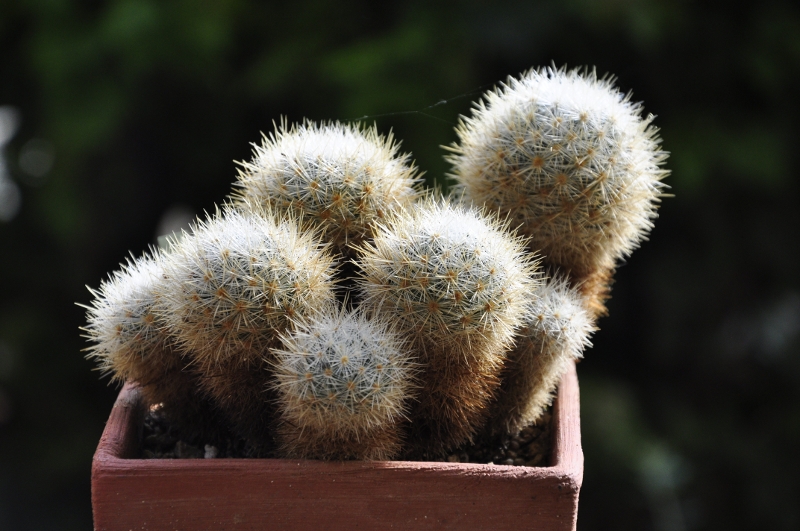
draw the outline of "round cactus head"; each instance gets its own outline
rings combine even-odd
[[[373,242],[364,247],[358,262],[363,273],[360,282],[366,304],[392,315],[404,329],[417,332],[426,343],[463,343],[468,349],[470,343],[486,340],[508,343],[523,317],[531,294],[538,282],[536,274],[537,263],[524,250],[524,243],[506,230],[508,226],[477,209],[430,198],[414,209],[397,213],[378,226]]]
[[[344,431],[395,422],[404,415],[409,393],[412,389],[415,365],[409,355],[402,339],[390,329],[387,321],[368,319],[358,312],[330,311],[315,315],[299,323],[293,332],[283,337],[283,349],[276,349],[276,386],[286,405],[286,415],[301,424],[338,431]]]
[[[284,446],[288,455],[327,458],[333,457],[344,458],[358,456],[364,458],[387,457],[398,453],[400,440],[396,424],[404,418],[414,384],[416,365],[408,353],[403,340],[390,329],[387,320],[368,319],[359,313],[334,310],[314,315],[300,322],[292,333],[283,337],[283,349],[275,350],[275,385],[282,408]]]
[[[95,298],[91,306],[87,306],[87,326],[83,329],[93,345],[86,349],[89,357],[97,361],[99,369],[110,375],[114,381],[134,380],[144,384],[160,378],[170,367],[179,364],[179,357],[169,352],[169,341],[162,322],[154,311],[164,280],[162,258],[159,252],[133,260],[129,260],[95,291],[90,289]]]
[[[204,365],[232,359],[249,363],[267,354],[269,347],[276,344],[279,334],[291,326],[291,321],[334,302],[332,260],[312,234],[302,233],[294,220],[287,217],[278,220],[265,211],[260,214],[228,208],[206,221],[198,222],[191,233],[172,243],[173,247],[164,263],[165,272],[170,281],[164,285],[161,309],[163,316],[176,340],[195,362]]]
[[[523,234],[530,237],[530,248],[542,252],[546,263],[568,271],[574,277],[580,279],[601,269],[613,268],[616,261],[631,253],[651,228],[667,171],[660,169],[667,155],[659,146],[657,131],[651,124],[652,116],[641,117],[641,106],[615,88],[611,78],[598,79],[594,72],[547,68],[529,72],[488,93],[469,118],[464,118],[457,129],[459,141],[450,148],[456,192],[467,200],[507,215]]]
[[[416,170],[410,163],[410,155],[398,155],[398,147],[391,135],[384,137],[378,134],[377,129],[337,123],[319,125],[309,122],[289,127],[284,123],[255,147],[252,161],[242,163],[234,195],[252,203],[265,205],[277,211],[291,212],[322,231],[323,237],[341,251],[346,251],[348,244],[358,244],[370,233],[371,225],[391,211],[409,205],[418,196]]]

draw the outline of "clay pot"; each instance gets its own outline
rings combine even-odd
[[[505,529],[572,530],[576,529],[578,497],[584,471],[580,437],[578,380],[573,366],[562,379],[554,408],[552,466],[536,467],[428,462],[327,462],[308,460],[254,459],[138,459],[144,406],[135,384],[125,384],[116,402],[93,459],[92,478],[92,499],[95,529],[99,531],[127,530],[289,530],[416,529],[501,530]]]

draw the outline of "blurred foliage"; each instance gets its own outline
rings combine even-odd
[[[535,65],[589,65],[618,76],[618,84],[659,117],[675,197],[666,199],[651,237],[619,271],[607,317],[579,369],[586,468],[578,529],[732,530],[800,528],[800,453],[800,296],[798,140],[800,65],[800,7],[789,1],[768,0],[744,5],[686,0],[391,2],[120,0],[110,1],[0,1],[0,104],[18,109],[22,125],[3,151],[8,172],[21,191],[21,209],[14,219],[0,223],[0,473],[0,529],[90,529],[89,463],[115,394],[81,356],[83,313],[74,303],[90,301],[84,285],[94,286],[130,252],[138,254],[154,241],[167,213],[187,206],[196,213],[211,209],[228,194],[238,161],[250,157],[250,145],[278,119],[365,120],[397,135],[432,183],[442,184],[447,170],[439,146],[454,142],[453,125],[484,90]],[[29,164],[33,146],[52,146],[53,166]]]

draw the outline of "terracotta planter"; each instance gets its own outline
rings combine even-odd
[[[578,381],[573,367],[562,379],[554,409],[553,466],[541,467],[419,462],[327,462],[304,460],[250,459],[137,459],[143,408],[136,386],[127,383],[120,393],[94,456],[92,474],[92,500],[95,530],[228,530],[305,529],[314,530],[389,529],[419,529],[498,530],[504,529],[575,530],[578,498],[584,470],[580,438]]]

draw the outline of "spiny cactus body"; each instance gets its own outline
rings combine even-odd
[[[523,250],[523,242],[507,232],[505,225],[475,209],[428,199],[413,210],[395,213],[377,228],[373,242],[363,247],[358,262],[362,271],[360,285],[366,307],[390,319],[410,337],[424,367],[420,399],[412,412],[412,434],[409,440],[422,453],[435,454],[468,440],[483,422],[488,404],[498,383],[498,377],[515,330],[523,319],[531,294],[537,285],[536,264]]]
[[[597,314],[605,313],[604,302],[615,263],[637,247],[651,227],[667,171],[660,168],[668,155],[660,149],[657,131],[651,124],[652,116],[641,118],[641,106],[614,88],[612,78],[597,79],[595,72],[585,75],[578,70],[548,68],[531,71],[486,94],[484,100],[476,106],[471,117],[463,119],[457,130],[459,141],[451,147],[448,159],[453,165],[454,192],[477,204],[510,216],[513,225],[530,238],[530,248],[541,252],[547,264],[567,271],[589,296],[589,304]]]
[[[282,456],[296,458],[385,460],[396,457],[401,447],[400,421],[404,419],[414,385],[416,367],[402,339],[390,330],[386,320],[369,320],[359,313],[333,310],[310,317],[297,326],[296,330],[283,338],[283,348],[275,351],[275,388],[278,392],[283,421],[278,431]]]
[[[565,280],[559,277],[550,280],[536,291],[536,297],[517,338],[515,347],[510,353],[497,401],[493,408],[492,421],[492,431],[497,434],[514,433],[536,422],[551,402],[560,378],[572,362],[581,357],[584,349],[591,345],[589,338],[595,328],[593,319],[584,307],[581,294]]]
[[[292,218],[275,219],[268,213],[243,212],[229,208],[209,220],[197,223],[192,233],[175,242],[163,266],[169,282],[164,284],[160,312],[175,340],[202,375],[201,385],[228,416],[232,418],[236,429],[249,440],[257,444],[263,440],[273,413],[267,392],[269,349],[279,343],[278,334],[286,332],[294,320],[333,303],[335,299],[332,286],[332,260],[311,233],[302,233]]]
[[[118,382],[137,381],[147,405],[163,404],[163,413],[186,436],[198,435],[212,438],[221,427],[210,410],[209,404],[198,392],[196,375],[186,365],[166,332],[164,323],[155,310],[166,280],[163,268],[163,255],[156,250],[153,254],[130,260],[103,282],[98,290],[89,290],[95,298],[91,306],[87,306],[87,325],[84,329],[87,338],[95,343],[87,349],[88,357],[96,360],[100,369]]]
[[[89,289],[94,298],[92,306],[87,308],[87,327],[83,329],[94,344],[86,349],[89,353],[87,357],[95,359],[104,374],[110,374],[113,380],[121,382],[132,379],[143,384],[161,378],[162,372],[180,364],[179,358],[169,346],[169,340],[152,309],[158,298],[157,284],[164,282],[160,256],[157,252],[154,256],[146,255],[138,259],[130,260],[103,282],[98,290]]]
[[[290,212],[312,223],[335,248],[346,253],[348,244],[359,244],[370,232],[372,223],[393,210],[406,207],[418,197],[416,170],[410,163],[410,155],[398,155],[398,147],[391,135],[384,137],[378,134],[377,129],[335,123],[318,125],[310,122],[290,127],[285,123],[254,149],[253,160],[242,163],[234,196],[256,204],[262,204],[278,211]]]

